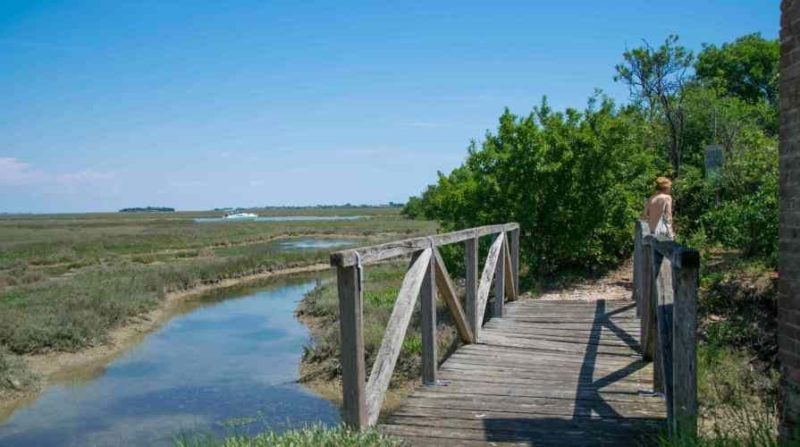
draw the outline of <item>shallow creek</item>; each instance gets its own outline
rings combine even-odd
[[[172,445],[176,438],[193,432],[217,436],[228,434],[255,433],[269,429],[279,430],[308,423],[336,424],[339,420],[338,408],[296,383],[303,347],[309,336],[307,328],[295,319],[294,310],[302,297],[316,285],[316,277],[307,276],[286,279],[254,287],[218,291],[190,301],[169,321],[111,362],[73,373],[47,388],[31,402],[0,423],[0,446],[83,446]],[[285,249],[304,249],[343,245],[333,241],[294,240],[300,245],[289,244]]]

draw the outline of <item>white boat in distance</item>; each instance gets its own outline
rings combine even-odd
[[[229,212],[222,216],[226,219],[254,219],[259,217],[257,214],[244,212]]]

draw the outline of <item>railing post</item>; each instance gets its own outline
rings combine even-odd
[[[422,284],[420,292],[421,296],[421,330],[422,352],[422,379],[424,384],[431,385],[436,383],[437,375],[437,346],[436,327],[437,323],[436,312],[436,285],[435,276],[436,256],[431,256]]]
[[[511,261],[512,276],[513,280],[514,299],[518,299],[519,291],[519,269],[520,239],[520,228],[516,228],[508,233],[509,239],[509,246]]]
[[[674,301],[672,273],[672,260],[656,252],[656,260],[655,265],[657,277],[655,284],[657,299],[656,315],[657,319],[657,339],[656,368],[659,373],[659,380],[657,384],[661,386],[658,390],[664,392],[666,399],[668,420],[673,421],[672,403],[674,394],[672,334],[673,328],[673,305]]]
[[[641,287],[642,277],[641,279],[642,265],[642,231],[640,221],[637,221],[635,227],[633,262],[633,267],[632,272],[633,278],[633,290],[632,295],[636,305],[636,316],[641,318],[643,304]]]
[[[697,335],[697,295],[699,280],[699,254],[696,250],[686,249],[680,249],[674,254],[673,269],[674,299],[673,341],[673,378],[674,382],[673,413],[674,422],[672,428],[674,433],[680,434],[682,440],[685,435],[693,439],[697,434],[697,361],[696,355]]]
[[[478,272],[478,238],[474,237],[464,241],[465,251],[465,266],[466,270],[465,281],[465,287],[466,291],[465,296],[467,312],[467,318],[473,334],[473,342],[477,341],[482,323],[477,320],[480,313],[478,309],[477,297],[478,283],[479,279]]]
[[[500,256],[496,265],[495,273],[494,277],[495,283],[494,282],[495,297],[492,315],[494,317],[502,318],[504,311],[505,289],[505,268],[504,249],[506,248],[501,245]],[[502,240],[501,244],[506,244],[505,233],[501,232],[496,235],[496,238],[501,238]]]
[[[655,249],[643,240],[641,253],[642,255],[642,265],[640,283],[641,287],[640,289],[642,305],[641,329],[642,351],[644,360],[651,361],[655,359],[655,296],[653,284],[655,276],[653,264]]]
[[[340,267],[337,270],[338,291],[340,316],[341,356],[343,399],[342,418],[346,425],[358,429],[368,426],[368,420],[366,400],[365,367],[363,333],[361,275],[359,266]]]

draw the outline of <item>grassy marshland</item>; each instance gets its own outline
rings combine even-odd
[[[260,273],[327,262],[329,250],[303,250],[283,252],[276,250],[274,240],[289,237],[312,236],[354,239],[363,244],[434,232],[433,223],[403,219],[391,208],[352,208],[346,209],[269,210],[261,215],[365,215],[368,219],[333,221],[195,223],[200,213],[119,213],[76,215],[18,216],[0,216],[0,391],[17,390],[32,382],[15,356],[58,351],[76,351],[105,342],[110,330],[122,326],[132,318],[158,307],[168,293]]]

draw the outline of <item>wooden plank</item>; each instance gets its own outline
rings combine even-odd
[[[445,264],[438,250],[434,247],[433,251],[436,273],[436,286],[440,296],[443,298],[451,314],[461,341],[468,344],[473,342],[473,335],[460,301],[456,294],[455,289]]]
[[[643,260],[642,231],[642,221],[637,220],[635,225],[634,240],[633,265],[632,271],[633,281],[633,285],[632,298],[636,304],[636,315],[641,318],[643,302],[641,291],[641,280]]]
[[[587,399],[540,397],[516,397],[483,395],[479,396],[467,396],[450,393],[424,396],[416,394],[405,402],[401,408],[414,407],[471,410],[480,412],[487,411],[506,411],[524,413],[532,415],[545,413],[556,414],[566,414],[574,412],[575,406],[588,405],[606,400],[600,399]],[[652,401],[648,403],[613,402],[612,411],[624,417],[646,417],[663,418],[663,400],[656,398],[647,398]],[[604,417],[609,417],[614,414],[607,407],[594,412]]]
[[[516,300],[517,296],[516,284],[514,278],[513,267],[511,259],[508,235],[507,234],[503,249],[504,274],[505,282],[505,296],[509,302]]]
[[[494,273],[495,273],[503,242],[503,238],[497,238],[491,246],[486,260],[478,287],[477,298],[477,322],[479,326],[483,323],[486,307]]]
[[[422,445],[480,445],[524,442],[528,445],[638,445],[643,434],[656,433],[663,427],[665,408],[664,399],[640,393],[652,388],[652,365],[641,360],[636,350],[638,321],[633,315],[636,307],[629,302],[619,304],[612,310],[606,305],[598,316],[596,303],[574,306],[567,301],[538,304],[533,301],[518,301],[507,304],[507,318],[490,320],[482,329],[479,344],[463,345],[441,365],[437,375],[442,386],[418,388],[381,427],[382,431],[402,437],[405,441]],[[632,316],[614,321],[626,313]],[[620,327],[628,333],[620,335]]]
[[[654,285],[656,274],[653,264],[654,260],[654,250],[648,245],[644,245],[643,252],[642,296],[643,300],[641,326],[641,337],[643,349],[643,357],[647,360],[653,360],[655,356],[656,330],[656,294]]]
[[[464,241],[465,255],[465,301],[467,309],[467,317],[472,333],[472,344],[476,341],[479,333],[482,321],[479,321],[478,298],[478,238],[471,238]]]
[[[673,263],[674,299],[673,343],[673,419],[672,430],[681,439],[694,438],[697,434],[697,417],[698,413],[697,390],[697,358],[696,354],[697,338],[697,308],[699,276],[699,255],[696,251],[681,249],[676,254],[676,259]]]
[[[654,358],[656,376],[654,382],[656,390],[666,394],[668,419],[672,421],[672,405],[673,391],[672,368],[672,340],[674,292],[673,288],[671,260],[656,253],[654,261],[654,268],[657,273],[655,284],[655,290],[657,299],[656,314],[657,327],[656,334],[656,354]]]
[[[506,268],[505,258],[506,246],[505,233],[499,233],[496,237],[501,240],[501,244],[499,256],[500,258],[496,263],[496,270],[494,276],[495,296],[492,314],[493,317],[502,318],[504,314],[504,308],[506,292]]]
[[[430,261],[433,251],[429,248],[421,252],[409,270],[404,278],[384,335],[381,346],[374,362],[366,389],[368,425],[372,425],[376,422],[403,342],[425,275],[430,269]]]
[[[337,272],[337,280],[340,316],[341,358],[343,396],[342,417],[344,423],[353,428],[361,428],[367,426],[368,422],[365,382],[365,372],[361,278],[359,269],[355,267],[338,267]]]
[[[514,288],[513,287],[514,294],[513,299],[516,300],[519,295],[519,266],[520,244],[520,228],[516,228],[508,231],[509,239],[509,253],[511,265],[511,275],[513,280]]]
[[[436,282],[435,280],[436,260],[432,252],[428,262],[428,266],[425,272],[420,292],[420,308],[421,316],[420,321],[422,349],[421,355],[422,359],[422,379],[424,384],[431,385],[436,383],[437,375],[437,364],[438,360],[436,327],[437,323],[436,310]],[[399,343],[402,344],[402,338]]]
[[[368,264],[395,257],[408,255],[431,246],[438,246],[450,244],[490,234],[494,234],[519,228],[519,224],[513,223],[491,225],[447,233],[409,239],[371,246],[363,247],[335,252],[330,255],[330,262],[332,266],[348,266],[355,265],[359,256],[362,264]]]

